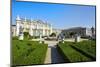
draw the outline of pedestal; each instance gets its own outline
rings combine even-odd
[[[76,36],[75,38],[75,42],[80,42],[80,36]]]
[[[40,39],[39,43],[42,43],[42,36],[40,34]]]
[[[62,40],[62,43],[64,43],[64,37]]]
[[[23,40],[24,38],[23,34],[20,34],[19,39],[19,40]]]

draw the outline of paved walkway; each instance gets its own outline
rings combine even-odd
[[[76,40],[73,38],[66,38],[64,41],[74,42]],[[88,40],[89,39],[80,38],[80,41]]]
[[[47,64],[60,63],[66,62],[64,60],[58,52],[56,46],[57,45],[57,41],[46,41],[44,42],[48,44],[48,48],[45,61],[44,63]]]

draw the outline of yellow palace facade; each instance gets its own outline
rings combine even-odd
[[[43,20],[39,20],[25,19],[27,18],[23,19],[18,16],[16,18],[16,25],[12,25],[12,35],[15,36],[19,36],[21,33],[26,32],[30,32],[28,33],[32,36],[39,36],[40,35],[45,36],[49,36],[52,32],[52,25],[48,23],[41,21]]]

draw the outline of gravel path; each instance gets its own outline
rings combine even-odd
[[[64,60],[58,52],[56,47],[57,41],[45,41],[47,42],[44,42],[48,44],[48,48],[45,61],[45,62],[43,63],[48,64],[61,63],[66,62]]]

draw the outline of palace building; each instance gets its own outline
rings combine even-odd
[[[93,28],[80,27],[75,27],[71,28],[62,30],[61,34],[62,33],[63,34],[67,34],[66,38],[67,37],[70,37],[70,34],[68,33],[72,33],[80,35],[82,37],[92,37],[96,35],[95,32],[96,31],[95,28],[91,27]]]
[[[23,19],[18,16],[16,18],[16,25],[12,25],[12,35],[15,36],[19,36],[21,33],[26,32],[30,32],[28,33],[32,36],[41,36],[39,35],[44,36],[49,36],[52,32],[52,25],[48,23],[41,21],[43,20],[39,20],[25,19],[27,18]]]

